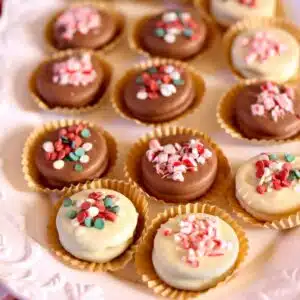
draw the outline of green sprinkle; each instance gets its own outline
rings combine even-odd
[[[161,37],[163,37],[165,34],[165,30],[161,28],[157,28],[155,31],[156,36]]]
[[[91,218],[86,218],[84,221],[85,226],[88,227],[92,227],[93,223],[93,219]]]
[[[87,138],[91,136],[90,130],[86,128],[81,131],[81,135],[83,138]]]
[[[81,148],[76,149],[75,153],[76,155],[76,156],[80,157],[84,155],[85,153],[84,149],[80,147]]]
[[[73,203],[71,199],[69,198],[65,198],[67,199],[64,199],[63,203],[64,207],[68,207],[72,206]]]
[[[139,84],[143,84],[144,82],[142,76],[138,76],[136,79],[136,83]]]
[[[78,161],[79,157],[77,155],[76,156],[74,152],[70,152],[69,155],[69,159],[70,157],[71,161]]]
[[[75,210],[71,210],[67,211],[67,214],[66,214],[69,219],[74,219],[77,215],[77,211]]]
[[[75,171],[79,172],[83,171],[83,166],[80,164],[75,164],[74,168],[75,170]]]
[[[112,198],[106,196],[104,200],[104,203],[105,207],[112,207],[113,206],[113,202]]]
[[[189,28],[185,28],[183,31],[183,35],[187,37],[191,37],[193,34],[193,30]]]
[[[69,139],[65,136],[63,136],[61,137],[62,143],[67,144],[69,143]]]
[[[71,145],[72,149],[76,149],[76,145],[77,146],[75,141],[72,141]]]
[[[296,175],[295,175],[294,171],[290,171],[288,178],[288,181],[292,182],[293,181],[296,179]]]
[[[97,218],[94,223],[94,227],[98,229],[103,229],[104,227],[104,223],[103,219],[99,218]]]
[[[149,73],[153,74],[156,73],[157,73],[157,68],[156,67],[152,67],[148,69]]]
[[[299,179],[300,179],[300,170],[298,170],[294,169],[293,171],[296,178]]]
[[[72,161],[69,156],[67,156],[63,159],[66,161]]]
[[[176,80],[173,80],[173,82],[176,86],[181,85],[185,84],[184,83],[184,80],[180,79]]]
[[[295,156],[291,154],[284,154],[284,157],[287,162],[293,162],[295,160]]]
[[[115,213],[118,213],[120,211],[120,207],[118,206],[114,206],[109,209],[109,210]]]
[[[273,161],[277,160],[277,155],[275,154],[270,154],[269,157],[269,159]]]

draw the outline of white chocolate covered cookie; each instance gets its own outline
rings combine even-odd
[[[109,261],[123,253],[132,242],[138,219],[138,214],[132,202],[123,195],[113,190],[105,189],[99,189],[95,190],[85,190],[75,194],[69,198],[65,199],[56,217],[56,224],[59,236],[59,240],[64,248],[75,257],[88,261],[103,263]]]
[[[220,218],[211,215],[199,213],[179,216],[170,219],[159,228],[154,240],[154,246],[152,254],[152,261],[156,272],[161,279],[171,286],[180,289],[198,291],[212,287],[222,280],[235,265],[239,251],[239,240],[233,228]]]
[[[258,28],[245,31],[238,35],[233,41],[231,49],[231,60],[234,68],[246,78],[254,78],[284,82],[290,79],[298,72],[299,66],[299,57],[300,55],[299,44],[295,37],[288,32],[282,29],[270,27],[271,28]]]
[[[229,26],[242,19],[246,17],[270,17],[274,15],[276,7],[276,0],[216,0],[211,0],[211,13],[215,18],[217,22],[223,26]]]
[[[290,154],[278,153],[276,154],[262,154],[251,159],[241,166],[238,170],[236,176],[236,197],[242,207],[250,214],[256,218],[263,221],[272,221],[295,212],[300,209],[300,157],[296,157]]]

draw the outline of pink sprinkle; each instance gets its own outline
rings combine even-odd
[[[287,87],[285,91],[286,91],[287,96],[291,99],[294,99],[295,97],[295,90],[293,88],[289,87]]]
[[[263,105],[259,104],[253,104],[252,103],[251,108],[252,115],[257,116],[263,116],[265,112],[265,109]]]
[[[163,232],[164,236],[171,236],[172,232],[172,229],[170,228],[166,228],[166,230],[165,228]]]
[[[158,140],[156,139],[154,139],[150,141],[149,144],[149,148],[154,151],[158,151],[162,149],[162,148]]]

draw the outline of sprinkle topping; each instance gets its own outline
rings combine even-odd
[[[300,183],[300,169],[293,168],[293,163],[295,160],[295,156],[291,154],[286,153],[284,156],[284,160],[279,159],[276,154],[262,154],[255,164],[256,172],[257,183],[256,190],[259,194],[263,194],[275,190],[280,190],[284,188],[294,187],[295,191],[298,191]]]
[[[156,99],[160,96],[167,97],[171,96],[177,92],[177,87],[182,85],[186,82],[182,79],[182,70],[179,68],[172,65],[165,65],[157,67],[154,66],[145,70],[141,75],[136,78],[136,82],[140,87],[136,95],[137,99],[141,100],[145,100],[149,99],[151,100]]]
[[[260,63],[264,63],[266,61],[271,57],[278,56],[285,52],[287,49],[286,45],[275,40],[271,34],[267,32],[257,32],[254,36],[245,38],[243,41],[243,46],[248,48],[248,51],[245,60],[247,64],[251,64],[256,61]]]
[[[100,230],[105,227],[105,221],[114,222],[120,209],[118,205],[118,198],[114,195],[105,195],[101,193],[97,192],[93,192],[89,194],[87,199],[81,200],[73,201],[69,198],[64,199],[63,207],[73,208],[67,211],[67,218],[72,219],[72,223],[75,227],[79,226],[92,227],[96,228]]]
[[[68,10],[61,14],[58,18],[55,24],[55,28],[60,32],[62,32],[62,37],[67,40],[72,40],[76,32],[78,32],[85,35],[90,31],[94,29],[99,28],[101,24],[101,20],[100,15],[98,11],[92,7],[88,6],[83,6],[79,7],[75,7]]]
[[[85,86],[94,81],[97,76],[97,74],[92,64],[91,60],[91,56],[89,53],[85,53],[78,56],[71,57],[64,61],[53,64],[53,70],[52,82],[61,85]]]
[[[223,256],[226,252],[232,248],[232,243],[221,239],[220,236],[220,232],[217,218],[199,217],[193,214],[192,213],[179,222],[179,231],[173,232],[171,228],[166,228],[161,232],[164,236],[173,238],[180,251],[184,251],[186,253],[181,257],[181,261],[195,268],[199,267],[201,257],[207,256],[208,257]]]
[[[45,159],[49,161],[53,161],[53,168],[57,170],[63,169],[67,162],[77,162],[74,166],[74,170],[78,172],[83,171],[83,165],[89,162],[90,158],[88,152],[93,148],[93,144],[89,142],[84,142],[84,137],[82,137],[82,132],[85,131],[90,136],[91,134],[89,129],[82,123],[78,125],[74,125],[64,128],[60,129],[58,138],[55,142],[49,141],[45,141],[42,146],[45,153]]]
[[[273,121],[277,122],[279,118],[283,118],[286,113],[294,114],[294,106],[293,101],[295,97],[295,93],[293,88],[287,87],[280,87],[271,82],[267,82],[261,86],[261,91],[257,98],[257,102],[251,105],[251,111],[253,116],[264,116],[269,113]]]
[[[199,27],[197,23],[193,19],[190,13],[186,12],[176,11],[171,11],[163,14],[161,20],[156,23],[155,32],[154,32],[156,36],[162,38],[166,43],[170,44],[175,43],[178,35],[182,35],[188,39],[194,40],[199,37]]]
[[[188,172],[194,172],[198,170],[198,164],[204,165],[208,159],[212,157],[212,153],[209,149],[205,148],[203,144],[197,139],[192,139],[188,142],[181,145],[178,143],[173,144],[169,144],[162,146],[158,140],[155,139],[150,141],[149,148],[146,153],[147,158],[149,162],[152,162],[157,174],[161,175],[162,178],[166,178],[182,182],[184,181],[184,173]]]
[[[256,4],[256,0],[237,0],[238,3],[242,5],[245,5],[251,8],[252,8],[256,7],[257,3]]]

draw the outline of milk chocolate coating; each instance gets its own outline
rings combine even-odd
[[[162,122],[170,120],[178,116],[184,112],[193,102],[195,98],[195,90],[193,80],[190,74],[184,71],[181,74],[182,78],[184,81],[183,85],[176,86],[177,92],[169,97],[165,97],[160,94],[158,98],[151,100],[152,99],[141,100],[136,97],[137,92],[138,92],[142,86],[135,82],[137,77],[143,72],[137,72],[132,75],[129,79],[124,88],[124,101],[126,106],[133,116],[138,119],[143,121],[150,122]]]
[[[92,103],[93,101],[97,100],[97,95],[101,88],[102,82],[103,84],[105,74],[100,62],[93,55],[91,58],[92,64],[97,74],[96,78],[92,82],[85,86],[82,85],[76,86],[68,84],[69,85],[61,85],[53,82],[53,67],[55,63],[60,62],[67,60],[70,56],[65,56],[65,57],[53,60],[45,63],[41,65],[37,71],[36,76],[36,88],[38,93],[41,97],[43,101],[47,103],[51,107],[57,106],[62,107],[77,108],[85,106]]]
[[[277,122],[273,120],[269,112],[262,116],[253,116],[251,110],[251,105],[256,103],[258,94],[261,92],[261,85],[264,83],[258,83],[246,87],[239,93],[236,99],[235,112],[236,122],[241,132],[248,138],[263,139],[285,139],[296,135],[300,130],[300,101],[298,93],[293,101],[295,114],[286,113],[283,118],[279,118]]]
[[[188,172],[184,173],[184,182],[175,181],[167,178],[163,178],[155,172],[154,164],[148,161],[146,154],[142,157],[141,162],[142,183],[144,188],[149,194],[166,201],[175,202],[187,202],[195,200],[207,192],[214,182],[217,172],[218,160],[215,151],[204,141],[200,140],[201,143],[213,153],[212,157],[207,160],[204,165],[198,164],[198,170],[194,172]],[[172,144],[176,142],[181,144],[187,142],[195,137],[188,135],[179,135],[175,136],[169,136],[159,139],[161,145]]]
[[[100,11],[99,9],[99,13],[101,20],[101,25],[97,28],[90,30],[87,34],[83,34],[79,32],[76,32],[71,40],[67,40],[62,37],[63,29],[56,26],[54,21],[53,25],[53,40],[55,47],[61,50],[68,49],[72,48],[99,49],[106,45],[113,40],[117,33],[118,27],[117,20],[112,16],[105,11]]]
[[[208,32],[207,25],[200,16],[195,13],[190,12],[194,20],[197,22],[198,26],[199,37],[194,40],[188,38],[181,34],[176,36],[176,41],[171,44],[164,41],[164,39],[155,35],[156,23],[161,20],[162,16],[165,12],[164,12],[150,18],[141,25],[140,31],[138,37],[141,44],[143,48],[153,56],[159,56],[176,59],[182,60],[190,58],[198,54],[201,50],[204,47]]]
[[[54,142],[58,140],[59,135],[58,134],[60,129],[54,131],[48,132],[36,146],[36,150],[34,156],[36,167],[44,184],[52,188],[59,188],[86,181],[101,177],[107,169],[109,164],[109,156],[106,141],[101,131],[90,128],[91,136],[87,138],[83,138],[83,143],[89,142],[93,144],[93,148],[89,151],[87,153],[90,158],[90,162],[82,164],[83,168],[82,172],[75,171],[74,166],[79,162],[69,161],[65,161],[65,165],[62,169],[58,170],[53,167],[53,161],[46,160],[45,156],[45,152],[42,147],[43,143],[47,141],[51,141]]]

